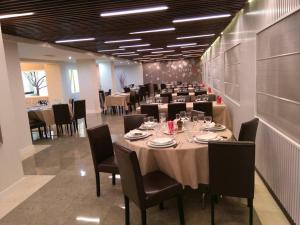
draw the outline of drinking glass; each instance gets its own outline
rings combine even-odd
[[[212,117],[210,116],[206,116],[204,117],[204,121],[206,124],[210,124],[212,121]]]
[[[186,120],[191,121],[192,116],[191,112],[187,112],[186,115]]]
[[[162,123],[166,122],[166,114],[164,113],[160,113],[160,122]]]
[[[149,122],[154,122],[154,117],[153,116],[149,116],[148,118]]]
[[[149,118],[148,117],[144,117],[144,124],[146,124],[149,120]]]
[[[192,118],[194,128],[197,124],[198,120],[198,116],[193,116]]]
[[[181,116],[180,114],[176,114],[176,120],[179,120]]]
[[[187,120],[184,124],[186,137],[188,142],[191,142],[189,143],[193,142],[193,134],[192,132],[193,126],[192,122],[188,121]]]
[[[180,114],[181,119],[183,119],[183,121],[186,117],[186,111],[181,111]]]

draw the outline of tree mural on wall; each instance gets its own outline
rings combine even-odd
[[[126,74],[123,72],[121,72],[118,76],[119,84],[120,82],[120,87],[123,89],[125,87],[126,79]]]
[[[43,76],[39,78],[38,73],[36,72],[26,72],[25,75],[28,80],[32,86],[36,89],[36,95],[39,96],[40,94],[40,90],[43,88],[47,87],[47,85],[44,85],[46,76]]]

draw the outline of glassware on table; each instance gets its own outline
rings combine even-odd
[[[212,117],[210,116],[206,116],[204,117],[204,121],[206,124],[210,124],[212,121]]]
[[[198,120],[198,116],[197,115],[192,117],[193,124],[194,128],[197,124]]]
[[[186,117],[186,111],[181,111],[180,114],[181,119],[183,119],[183,121]]]
[[[192,113],[191,112],[187,112],[186,115],[186,120],[191,121],[192,121]]]
[[[179,120],[181,116],[179,115],[181,114],[176,114],[176,120]]]
[[[192,133],[193,127],[193,123],[189,121],[185,122],[184,124],[186,137],[188,142],[191,142],[189,143],[193,142],[193,131]]]
[[[166,121],[166,113],[161,113],[159,114],[160,120],[161,123],[165,123]]]
[[[155,135],[158,136],[159,136],[160,128],[161,128],[159,122],[158,124],[158,120],[156,119],[154,119],[154,124],[155,122],[153,129],[154,127]]]
[[[154,122],[154,117],[153,116],[149,116],[148,118],[149,122]]]
[[[145,125],[148,121],[149,123],[149,118],[148,117],[144,117],[144,123]]]

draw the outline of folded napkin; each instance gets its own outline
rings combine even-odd
[[[213,133],[209,132],[209,133],[198,135],[196,137],[197,140],[212,140],[217,138],[219,136],[215,133]]]

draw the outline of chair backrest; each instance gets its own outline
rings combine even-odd
[[[166,88],[166,84],[163,83],[161,84],[160,85],[161,90]]]
[[[123,194],[138,205],[138,206],[143,207],[143,205],[145,201],[145,194],[143,180],[139,164],[137,157],[136,152],[130,150],[122,146],[118,145],[117,146],[115,150],[115,151],[119,169],[119,171],[121,178],[121,182],[122,186]]]
[[[216,194],[221,194],[234,197],[249,198],[254,198],[254,183],[255,161],[255,142],[219,142],[208,142],[209,160],[209,179],[210,189],[211,193]]]
[[[103,124],[105,125],[102,125],[87,129],[87,132],[89,140],[91,152],[95,169],[96,170],[98,164],[102,162],[104,160],[114,155],[113,149],[113,145],[111,137],[109,128],[107,124]]]
[[[167,97],[155,97],[155,102],[162,103],[169,103],[169,98]]]
[[[182,111],[186,111],[186,103],[172,103],[168,104],[168,120],[174,120],[176,118],[176,114],[178,114]]]
[[[216,95],[214,94],[209,94],[208,96],[208,100],[211,101],[216,101]]]
[[[161,92],[160,97],[168,97],[168,102],[169,104],[172,100],[172,93],[162,93]]]
[[[184,100],[184,102],[190,102],[191,100],[191,96],[187,95],[186,96],[182,96],[178,95],[179,96],[172,96],[173,101],[182,100]]]
[[[54,104],[56,105],[52,105],[54,115],[55,123],[60,125],[63,124],[70,124],[71,122],[71,118],[69,106],[68,104]]]
[[[205,116],[212,116],[213,118],[213,108],[212,104],[214,103],[210,102],[194,102],[193,105],[193,110],[201,111],[205,113]]]
[[[85,118],[86,116],[86,107],[85,100],[78,100],[74,101],[74,118],[77,119]]]
[[[143,123],[146,116],[145,114],[137,114],[133,115],[125,115],[124,118],[124,132],[127,133],[132,130],[139,128]]]
[[[129,87],[125,87],[123,88],[125,93],[129,93],[130,92],[130,88]]]
[[[257,130],[258,125],[259,121],[258,117],[253,119],[247,122],[241,124],[240,132],[239,135],[238,140],[241,141],[250,141],[255,142]]]
[[[189,92],[179,92],[178,91],[177,96],[189,96]]]
[[[206,94],[207,94],[207,91],[203,90],[196,90],[195,92],[195,96]]]
[[[199,120],[199,116],[201,120],[202,119],[203,121],[205,114],[205,113],[201,111],[196,110],[192,110],[191,113],[191,115],[192,117],[197,116]]]
[[[141,104],[141,112],[142,114],[146,114],[148,116],[152,116],[159,121],[159,111],[158,104]]]

